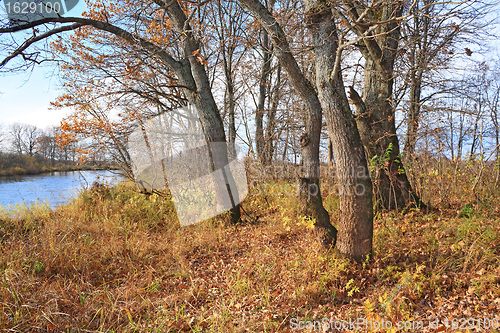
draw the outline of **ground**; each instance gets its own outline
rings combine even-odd
[[[72,203],[52,211],[43,207],[21,207],[16,211],[0,212],[0,304],[1,308],[0,329],[11,332],[265,332],[320,331],[319,323],[330,332],[400,332],[404,331],[421,332],[494,332],[500,325],[500,267],[499,262],[500,208],[495,197],[461,206],[451,204],[444,208],[377,214],[375,221],[374,252],[372,258],[361,264],[336,259],[332,251],[324,250],[311,235],[311,222],[299,215],[294,186],[283,182],[268,182],[252,192],[242,205],[249,214],[240,225],[228,225],[222,217],[182,228],[178,224],[171,198],[157,195],[144,195],[123,187],[111,189],[101,185],[84,192]],[[325,193],[325,206],[335,222],[338,200],[334,195]]]

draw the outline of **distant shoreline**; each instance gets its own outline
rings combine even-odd
[[[36,175],[46,173],[91,170],[100,170],[117,169],[116,164],[102,160],[95,160],[82,163],[66,159],[61,159],[45,158],[39,155],[32,155],[9,153],[0,152],[0,177],[6,177],[25,176]]]
[[[27,170],[17,167],[6,170],[0,170],[0,178],[6,177],[27,176],[31,176],[49,173],[58,172],[90,171],[115,170],[119,169],[115,166],[110,165],[100,166],[88,166],[84,165],[80,166],[75,166],[68,165],[64,166],[60,166],[48,167],[43,167],[39,170]]]

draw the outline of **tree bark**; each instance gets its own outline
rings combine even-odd
[[[364,10],[370,10],[363,6],[359,7],[353,0],[344,0],[349,17],[353,23],[353,30],[357,32],[360,39],[359,48],[365,59],[364,82],[363,94],[362,99],[351,87],[351,97],[355,105],[357,115],[356,120],[364,146],[372,168],[372,177],[377,206],[381,209],[396,209],[403,208],[412,203],[421,203],[413,191],[401,160],[399,142],[396,131],[394,110],[392,103],[394,66],[400,35],[400,27],[394,18],[400,15],[402,11],[401,3],[392,2],[388,1],[363,18],[362,14]],[[387,21],[388,23],[381,24],[372,32],[367,31],[371,26],[378,23],[369,20],[365,22],[366,18],[376,14],[378,21]]]
[[[267,32],[273,45],[274,53],[288,77],[294,89],[307,105],[305,127],[304,132],[300,139],[300,145],[302,149],[302,173],[298,180],[298,191],[303,213],[315,220],[315,232],[326,246],[335,245],[337,230],[331,225],[328,212],[324,209],[319,184],[319,147],[322,122],[322,108],[313,86],[304,76],[292,54],[283,29],[265,7],[257,0],[240,0],[241,4],[251,12]]]
[[[350,109],[340,70],[331,77],[335,67],[338,44],[337,31],[332,13],[326,2],[319,0],[306,0],[307,18],[308,28],[312,32],[315,57],[316,83],[318,91],[318,96],[324,111],[330,139],[336,160],[337,185],[339,185],[340,210],[339,217],[339,231],[337,245],[337,252],[342,256],[361,261],[371,254],[372,249],[373,227],[372,185],[369,173],[363,145],[357,126]]]
[[[256,129],[255,134],[256,150],[259,161],[263,162],[264,156],[264,149],[265,143],[263,122],[265,111],[265,103],[268,92],[268,83],[271,70],[271,51],[269,45],[269,40],[267,31],[265,29],[262,33],[263,42],[262,43],[262,66],[259,81],[259,92],[258,103],[255,118]]]

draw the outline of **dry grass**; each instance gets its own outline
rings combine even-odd
[[[328,319],[341,320],[355,319],[425,322],[440,320],[438,331],[443,331],[446,318],[451,325],[453,318],[500,319],[500,270],[499,257],[500,213],[496,197],[472,205],[459,217],[454,209],[425,212],[414,210],[406,214],[388,214],[376,217],[374,255],[370,262],[358,265],[334,258],[332,254],[321,249],[310,234],[308,221],[298,216],[293,186],[281,183],[268,183],[245,200],[244,207],[258,222],[231,226],[215,219],[184,228],[179,228],[172,202],[156,195],[146,196],[124,188],[95,187],[70,204],[53,211],[40,207],[22,208],[10,213],[0,213],[0,281],[1,330],[14,332],[288,332],[294,317],[299,321]],[[324,203],[335,217],[337,199],[328,195]],[[362,327],[358,331],[370,331]]]

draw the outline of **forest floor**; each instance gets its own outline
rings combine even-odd
[[[500,327],[500,206],[494,198],[468,205],[425,211],[379,214],[375,218],[373,259],[359,265],[335,258],[333,253],[322,249],[311,234],[309,220],[300,217],[293,184],[268,183],[264,190],[254,191],[243,201],[243,208],[253,216],[240,225],[228,225],[218,219],[180,228],[171,199],[154,194],[148,196],[123,188],[95,187],[83,193],[72,203],[52,210],[42,207],[26,207],[10,212],[0,211],[0,330],[12,332],[347,332],[493,332]],[[325,193],[324,202],[334,221],[337,213],[337,197]]]

